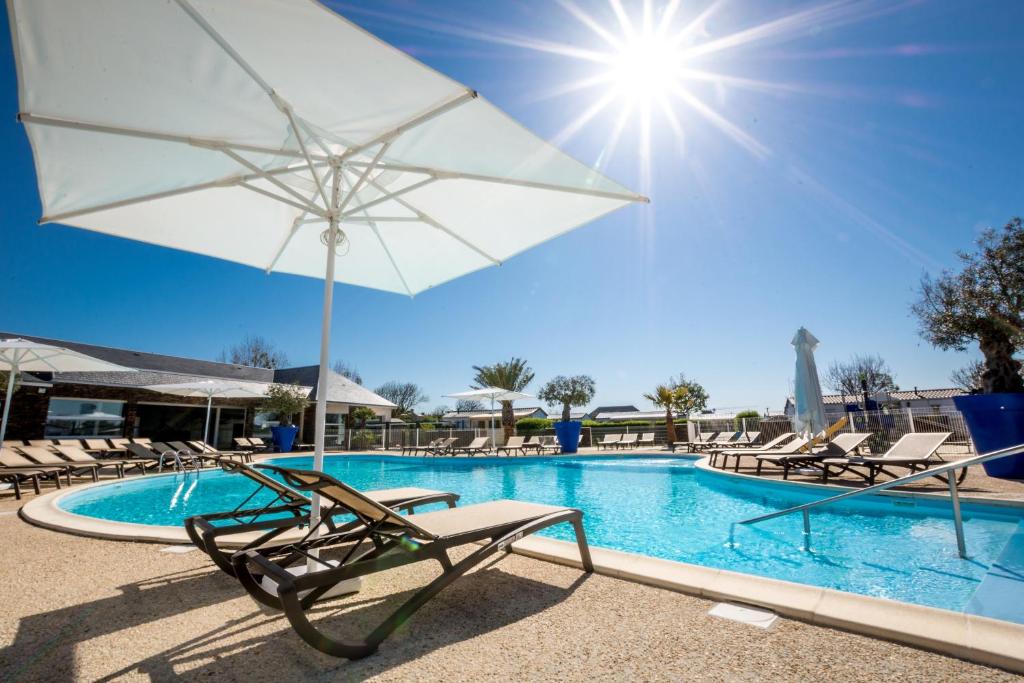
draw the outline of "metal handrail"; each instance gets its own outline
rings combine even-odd
[[[841,500],[869,494],[903,485],[915,481],[936,476],[944,473],[1001,458],[1024,453],[1024,443],[955,461],[864,488],[845,492],[837,495],[737,522],[733,524],[750,525],[798,512],[803,512],[804,533],[810,535],[809,510]],[[967,558],[964,538],[957,485],[954,476],[949,476],[948,481],[956,531],[959,554],[961,558]],[[876,459],[884,462],[884,458]]]

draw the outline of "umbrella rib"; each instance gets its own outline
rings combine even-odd
[[[422,181],[415,183],[404,188],[393,192],[389,192],[378,185],[374,183],[375,188],[385,193],[384,195],[347,211],[340,218],[345,219],[359,212],[380,204],[404,194],[408,193],[437,181],[438,179],[434,177],[428,177]]]
[[[423,222],[443,232],[486,259],[490,261],[495,265],[501,265],[502,261],[492,256],[482,249],[443,225],[399,196],[393,199],[405,208],[415,213],[418,218]],[[369,184],[378,189],[383,191],[382,187],[374,181],[370,179]]]
[[[311,211],[310,205],[292,200],[246,182],[240,182],[237,186],[265,196],[272,199],[294,207],[300,210]]]
[[[225,149],[220,150],[226,155],[259,176],[286,192],[290,195],[295,198],[304,206],[308,206],[318,208],[304,196],[272,175],[266,174],[263,169],[231,150]],[[319,178],[315,176],[319,187]]]
[[[130,137],[183,144],[208,149],[220,149],[226,147],[241,151],[302,158],[302,150],[294,150],[226,141],[208,138],[179,135],[162,132],[85,122],[38,115],[22,111],[17,117],[20,122],[24,123]],[[326,161],[327,157],[316,157],[316,161]]]
[[[396,274],[400,280],[408,295],[412,297],[413,293],[407,283],[391,252],[384,240],[374,221],[369,219],[369,225],[375,235],[393,267]]]
[[[649,203],[649,198],[635,193],[624,193],[584,188],[580,188],[536,181],[524,180],[479,174],[444,170],[430,167],[390,163],[386,162],[377,166],[383,171],[391,170],[425,174],[444,180],[451,179],[461,179],[519,186],[577,194],[624,200],[634,202]],[[367,162],[349,161],[349,166],[360,167],[365,166]]]
[[[53,215],[45,215],[38,220],[40,224],[60,221],[86,214],[109,210],[144,202],[157,200],[188,193],[210,189],[237,186],[245,182],[259,178],[263,174],[249,174],[241,176],[234,176],[180,188],[173,189],[106,203]],[[297,168],[292,165],[263,171],[264,174],[276,175],[294,173]],[[321,209],[311,210],[304,207],[298,207],[321,216],[326,215]]]
[[[264,269],[268,275],[273,269],[301,225],[318,220],[325,220],[325,217],[322,216],[317,219],[306,219],[308,211],[305,211],[295,219],[289,232],[276,251],[274,256],[269,265]],[[324,178],[324,182],[328,182],[336,171],[332,168]]]

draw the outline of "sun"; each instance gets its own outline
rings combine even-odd
[[[616,95],[631,105],[647,104],[655,99],[667,96],[677,88],[681,78],[684,58],[684,52],[676,44],[655,32],[651,31],[636,36],[625,42],[619,50],[611,55],[608,79]]]

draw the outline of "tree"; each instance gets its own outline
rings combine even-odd
[[[644,394],[644,398],[648,400],[656,406],[666,410],[666,423],[667,441],[672,444],[676,439],[674,423],[674,412],[681,412],[681,406],[686,389],[664,384],[659,384],[651,394]]]
[[[333,363],[332,370],[336,373],[342,375],[359,385],[363,385],[363,378],[357,369],[343,360],[338,360]]]
[[[428,396],[422,392],[419,386],[414,383],[408,382],[389,381],[373,390],[378,394],[396,405],[399,416],[405,416],[411,414],[415,406],[429,400]]]
[[[891,370],[880,355],[852,355],[848,362],[834,361],[825,373],[825,382],[828,387],[842,394],[845,400],[845,396],[858,397],[864,393],[873,394],[898,390]]]
[[[287,358],[285,354],[263,337],[258,335],[246,335],[240,343],[222,351],[217,360],[221,362],[252,367],[274,369],[283,367],[287,365]]]
[[[371,409],[364,406],[353,408],[349,413],[350,417],[360,429],[364,429],[367,421],[376,418],[376,413]]]
[[[455,412],[478,412],[484,410],[484,405],[481,401],[473,399],[459,399],[456,403]]]
[[[525,360],[513,357],[509,362],[499,362],[489,366],[472,366],[475,373],[473,388],[478,389],[489,387],[497,387],[511,391],[522,392],[534,378],[534,373]],[[501,401],[503,430],[506,441],[512,434],[514,430],[514,414],[511,401]]]
[[[10,373],[7,371],[0,371],[0,396],[4,396],[7,391]],[[16,392],[19,388],[21,383],[21,373],[16,373],[12,389],[12,392]]]
[[[429,413],[430,417],[436,419],[434,420],[440,421],[451,409],[447,406],[442,404],[434,407]]]
[[[595,393],[595,382],[590,376],[580,375],[569,377],[559,375],[544,385],[538,394],[538,398],[543,401],[549,406],[562,405],[562,421],[568,422],[571,418],[571,407],[587,406],[593,398]]]
[[[670,381],[670,385],[676,388],[685,389],[681,397],[678,410],[685,416],[702,411],[706,408],[709,400],[709,396],[703,386],[694,380],[688,380],[683,372],[678,377]]]
[[[1001,230],[987,229],[978,239],[976,252],[957,252],[962,267],[959,272],[945,271],[936,279],[926,275],[921,279],[919,299],[911,308],[921,323],[920,335],[934,345],[945,350],[966,350],[969,344],[977,342],[984,357],[985,368],[982,374],[982,388],[985,393],[1008,392],[1024,392],[1024,380],[1021,375],[1021,363],[1014,356],[1024,345],[1024,223],[1019,217],[1011,219]]]
[[[282,426],[292,425],[292,419],[294,415],[303,411],[308,403],[307,395],[308,389],[297,385],[279,384],[270,384],[265,397],[258,407],[259,412],[267,412],[275,414],[278,420]]]
[[[968,393],[980,393],[983,389],[983,376],[985,369],[985,364],[981,361],[972,361],[971,363],[952,372],[950,376],[950,381],[957,387]]]

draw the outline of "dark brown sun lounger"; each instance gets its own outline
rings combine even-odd
[[[194,545],[208,554],[218,567],[231,576],[236,576],[230,557],[237,551],[263,547],[285,532],[308,523],[311,502],[309,498],[270,476],[265,472],[280,472],[280,468],[269,465],[249,465],[225,459],[220,464],[225,472],[243,475],[259,485],[244,501],[230,511],[192,516],[184,521],[184,526]],[[412,487],[367,491],[366,496],[389,508],[413,511],[416,507],[437,503],[444,503],[453,508],[460,497],[455,493]],[[336,542],[344,542],[344,532],[357,533],[363,525],[346,520],[346,524],[339,526],[331,516],[341,514],[347,517],[349,513],[341,507],[324,508],[325,526]],[[218,544],[220,537],[237,536],[246,533],[255,536],[231,549]],[[262,506],[245,508],[263,490],[275,495],[271,501]]]
[[[55,480],[57,488],[61,488],[61,475],[64,475],[67,485],[71,484],[69,467],[63,466],[58,467],[50,466],[42,466],[32,461],[10,448],[0,448],[0,471],[10,476],[8,480],[16,484],[16,497],[20,490],[17,484],[26,479],[26,475],[32,475],[36,477],[33,482],[36,493],[39,493],[38,484],[38,479],[42,478]]]
[[[68,446],[55,446],[57,452],[71,463],[94,464],[100,468],[109,467],[114,467],[118,476],[123,478],[128,468],[137,469],[144,475],[147,469],[157,465],[151,459],[129,458],[98,459],[92,456],[80,447]]]
[[[286,482],[295,488],[317,494],[353,515],[364,528],[340,560],[329,561],[315,557],[310,551],[318,546],[315,527],[300,542],[273,549],[254,549],[236,553],[231,560],[241,583],[258,602],[283,610],[295,631],[310,645],[327,654],[354,659],[370,655],[398,626],[407,625],[412,614],[457,579],[498,551],[510,551],[512,542],[559,523],[573,524],[584,571],[591,572],[593,567],[582,524],[582,510],[509,500],[502,500],[437,511],[404,516],[322,472],[281,469]],[[437,561],[443,573],[413,595],[362,640],[344,641],[327,636],[307,615],[318,599],[347,580],[426,560]],[[298,575],[289,572],[289,566],[314,562],[325,568]],[[470,546],[471,553],[454,564],[447,552],[461,546]],[[265,579],[275,586],[276,595],[270,593],[260,583]]]

